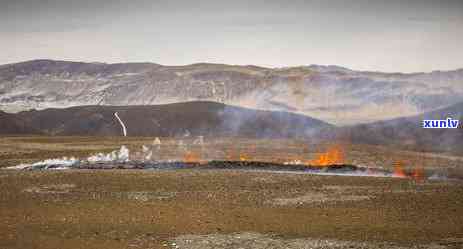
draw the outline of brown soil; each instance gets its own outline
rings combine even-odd
[[[104,171],[82,170],[54,171],[22,171],[0,170],[0,248],[177,248],[198,248],[198,241],[210,241],[212,246],[202,248],[265,248],[248,246],[250,241],[234,240],[229,237],[235,234],[252,234],[253,245],[273,243],[277,249],[322,241],[338,241],[347,248],[370,248],[361,245],[392,245],[406,248],[415,245],[427,245],[421,248],[461,248],[463,235],[463,182],[453,180],[416,182],[407,179],[325,176],[227,170],[188,170],[165,171],[143,170]],[[123,144],[138,150],[142,144],[152,143],[153,138],[139,138],[31,137],[1,137],[0,150],[2,154],[0,162],[3,166],[53,157],[91,154],[97,151],[110,151]],[[277,160],[280,156],[303,155],[309,158],[324,150],[325,145],[305,147],[303,141],[273,140],[218,139],[210,142],[210,148],[218,149],[227,147],[243,151],[255,145],[259,153],[246,152],[251,156]],[[391,168],[386,162],[393,160],[423,161],[425,167],[444,167],[458,169],[461,162],[459,158],[424,157],[410,152],[396,151],[389,148],[345,144],[346,160],[357,160],[373,165],[377,162]],[[167,147],[170,142],[174,147],[175,141],[161,138]],[[191,247],[185,246],[185,235],[192,241]],[[291,200],[281,205],[275,205],[275,200]],[[320,242],[323,247],[313,248],[334,248]],[[365,196],[369,198],[346,198]],[[441,162],[434,165],[429,162]]]

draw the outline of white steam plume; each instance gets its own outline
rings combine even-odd
[[[123,133],[125,137],[127,136],[127,132],[125,124],[123,122],[118,115],[118,114],[116,111],[114,114],[115,116],[118,120],[123,129]]]

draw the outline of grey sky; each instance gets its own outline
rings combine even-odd
[[[233,64],[252,64],[266,66],[288,66],[318,64],[333,64],[361,70],[398,71],[406,72],[456,69],[463,67],[463,0],[340,0],[244,1],[240,0],[228,1],[215,0],[199,1],[157,0],[135,0],[129,1],[113,0],[1,0],[0,5],[0,64],[40,58],[110,62],[132,62],[147,61],[170,65],[210,62]]]

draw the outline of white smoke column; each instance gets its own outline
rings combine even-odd
[[[149,151],[149,147],[145,145],[142,145],[142,149],[143,153],[147,153]]]
[[[129,149],[124,145],[122,145],[120,149],[109,153],[108,154],[98,153],[87,158],[86,161],[90,163],[94,163],[115,162],[128,162],[129,160]]]
[[[159,137],[156,137],[152,144],[152,149],[149,154],[150,158],[146,160],[152,160],[153,152],[153,150],[155,154],[157,159],[161,158],[160,157],[161,143],[161,139],[160,141]]]
[[[113,152],[107,154],[99,153],[91,156],[87,158],[87,161],[91,163],[108,162],[115,161],[117,158],[116,152],[113,151]]]
[[[194,145],[202,145],[200,146],[204,145],[204,137],[202,136],[198,136],[193,142]]]
[[[152,157],[152,153],[153,155],[152,151],[149,151],[148,155],[146,155],[144,159],[148,161],[150,161]]]
[[[160,141],[159,137],[156,137],[154,141],[153,142],[153,147],[155,147],[159,150],[160,150],[161,144],[161,139]]]
[[[126,162],[130,161],[129,160],[129,149],[124,145],[122,145],[119,152],[118,157],[119,161]]]
[[[147,161],[151,160],[152,155],[152,151],[148,146],[144,145],[142,145],[142,151],[144,159],[144,160],[148,160]]]
[[[127,132],[125,124],[123,122],[118,115],[118,114],[116,111],[114,114],[115,116],[118,120],[123,129],[123,133],[125,137],[127,136]]]

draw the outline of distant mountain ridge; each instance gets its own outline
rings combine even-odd
[[[0,112],[0,117],[2,121],[0,125],[0,134],[25,134],[58,135],[107,136],[123,136],[122,127],[115,116],[116,112],[127,129],[127,136],[159,136],[166,137],[191,135],[196,136],[232,136],[255,137],[290,137],[295,138],[309,136],[323,129],[332,127],[331,125],[322,121],[305,116],[284,112],[261,111],[231,106],[213,102],[187,102],[171,104],[150,106],[83,106],[60,109],[49,109],[37,111],[25,111],[14,114]]]
[[[403,74],[399,73],[363,72],[336,66],[321,66],[317,65],[282,68],[267,68],[255,66],[245,66],[201,63],[183,66],[165,66],[153,63],[123,63],[113,64],[76,62],[45,60],[35,60],[0,66],[0,110],[11,112],[33,109],[58,108],[86,105],[153,105],[192,101],[212,101],[260,110],[286,111],[305,115],[326,121],[334,124],[345,125],[370,122],[420,114],[455,104],[463,100],[463,69],[451,71],[436,71],[429,73]]]
[[[386,145],[393,146],[398,148],[427,151],[447,152],[463,156],[463,102],[451,106],[411,117],[398,118],[391,120],[353,126],[337,128],[328,132],[330,135],[337,134],[338,137],[359,143]],[[459,128],[455,129],[426,129],[422,128],[422,121],[426,119],[442,120],[450,118],[459,120]]]

